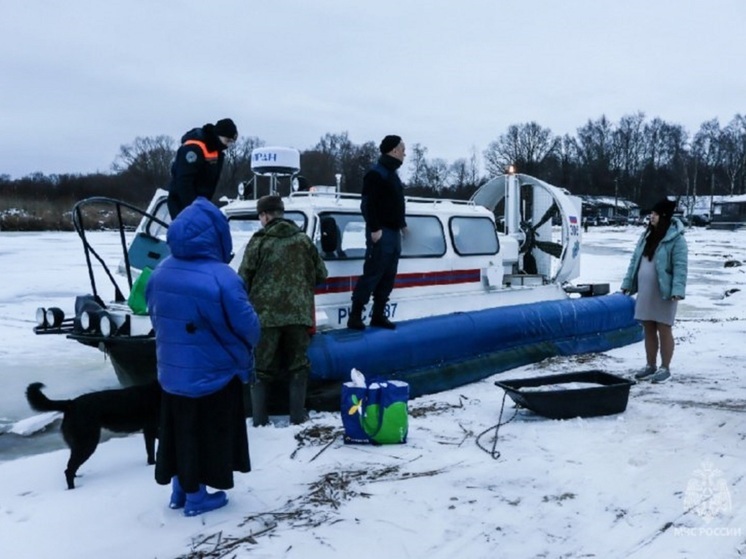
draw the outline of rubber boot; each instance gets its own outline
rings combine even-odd
[[[269,424],[267,405],[267,386],[266,382],[257,379],[251,386],[252,421],[254,427],[264,426]]]
[[[186,497],[186,493],[182,488],[179,481],[177,476],[172,476],[172,491],[169,504],[169,508],[174,509],[179,509],[185,507]]]
[[[204,485],[200,485],[199,491],[192,493],[187,493],[184,509],[184,516],[191,517],[223,507],[229,502],[225,491],[217,491],[214,493],[208,493]]]
[[[387,318],[385,314],[385,302],[381,303],[374,301],[372,315],[370,325],[373,326],[392,330],[396,328],[396,325]]]
[[[292,373],[289,383],[289,416],[291,424],[296,425],[304,423],[308,418],[305,406],[307,382],[308,375],[307,371]]]
[[[353,300],[350,315],[347,324],[347,328],[357,330],[364,330],[366,327],[363,321],[362,314],[364,306],[362,303]]]

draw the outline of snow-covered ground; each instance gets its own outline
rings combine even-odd
[[[66,491],[63,473],[68,454],[54,426],[45,433],[22,437],[9,431],[0,438],[0,558],[36,558],[310,557],[511,558],[742,557],[746,552],[746,441],[744,365],[746,350],[746,267],[725,267],[726,260],[746,261],[746,231],[732,233],[694,229],[689,232],[690,270],[687,299],[680,304],[671,382],[662,385],[634,384],[626,411],[614,416],[556,421],[514,408],[508,397],[502,425],[496,444],[490,427],[496,425],[504,395],[494,380],[594,369],[627,376],[644,364],[642,343],[595,355],[547,360],[447,392],[412,400],[409,441],[405,445],[376,447],[342,445],[339,414],[315,412],[307,425],[290,427],[282,416],[269,428],[248,427],[253,471],[237,477],[226,508],[190,520],[167,508],[169,489],[155,484],[140,435],[110,438],[83,467],[75,491]],[[88,280],[77,238],[68,233],[0,234],[0,380],[0,415],[7,429],[32,431],[39,418],[29,410],[22,393],[29,381],[43,381],[54,398],[115,385],[113,372],[101,353],[55,336],[33,336],[33,311],[40,304],[68,307]],[[581,282],[610,282],[617,290],[640,228],[592,228],[585,236]],[[115,255],[116,237],[100,234]],[[495,460],[480,447],[501,453]]]

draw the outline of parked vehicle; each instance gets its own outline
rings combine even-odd
[[[696,226],[705,226],[709,225],[711,221],[708,214],[695,214],[691,216],[691,225]]]

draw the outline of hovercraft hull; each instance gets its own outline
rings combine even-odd
[[[307,406],[319,410],[335,410],[338,406],[339,385],[349,379],[351,368],[357,368],[370,378],[400,379],[409,383],[411,397],[444,391],[481,380],[489,376],[551,357],[602,352],[642,340],[642,329],[634,317],[634,299],[617,294],[519,305],[423,318],[398,323],[396,330],[368,328],[364,331],[336,330],[317,334],[313,337],[309,350],[312,371]],[[156,378],[155,344],[153,337],[100,339],[112,361],[120,383],[124,385],[140,384]],[[283,394],[279,391],[272,409],[282,409]]]

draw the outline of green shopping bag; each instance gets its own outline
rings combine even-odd
[[[392,444],[405,443],[408,435],[408,408],[409,386],[406,382],[393,380],[393,381],[375,381],[363,386],[350,382],[342,384],[341,407],[342,422],[344,429],[344,443],[349,444]]]
[[[153,271],[150,267],[145,267],[133,284],[132,288],[127,301],[129,306],[135,315],[147,315],[147,304],[145,294],[146,285]]]
[[[367,400],[362,420],[364,430],[372,442],[380,444],[390,444],[405,443],[408,432],[408,408],[409,386],[407,382],[393,380],[392,381],[374,382],[368,387]]]

